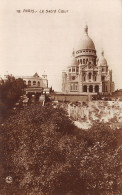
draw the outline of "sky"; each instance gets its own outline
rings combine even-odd
[[[73,48],[76,49],[82,36],[83,25],[87,23],[89,35],[92,39],[95,45],[97,52],[97,57],[100,57],[102,49],[104,50],[104,55],[108,63],[109,67],[113,72],[113,79],[115,83],[115,89],[119,89],[122,88],[122,0],[48,0],[11,0],[0,0],[0,72],[0,76],[7,74],[11,74],[15,76],[31,76],[36,72],[41,76],[45,72],[48,78],[49,86],[52,86],[54,90],[61,91],[62,79],[62,71],[66,69],[70,65]],[[30,8],[31,12],[27,12]]]

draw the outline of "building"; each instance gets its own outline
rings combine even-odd
[[[41,78],[38,74],[39,73],[36,73],[32,76],[19,76],[15,78],[21,78],[23,79],[25,84],[26,84],[27,88],[25,90],[27,95],[28,94],[36,94],[49,93],[50,89],[48,86],[48,84],[47,75],[45,74],[43,74]]]
[[[112,96],[116,99],[118,99],[122,101],[122,89],[119,89],[118,91],[118,89],[112,93]]]
[[[88,27],[87,24],[84,28],[84,32],[81,39],[77,50],[72,52],[71,63],[67,68],[67,70],[62,72],[62,91],[63,93],[74,94],[80,94],[84,93],[89,94],[95,94],[99,93],[104,94],[111,94],[114,90],[114,83],[112,80],[112,71],[111,69],[110,71],[108,66],[107,61],[104,56],[104,51],[101,52],[101,55],[99,59],[97,58],[96,51],[94,43],[88,34]]]

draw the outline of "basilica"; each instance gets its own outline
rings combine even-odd
[[[84,30],[83,34],[79,43],[79,46],[77,50],[72,53],[71,61],[68,67],[67,66],[67,70],[62,72],[62,92],[65,94],[98,94],[96,93],[105,94],[111,94],[114,90],[114,83],[112,80],[112,71],[111,69],[110,71],[108,66],[107,61],[104,56],[104,51],[102,50],[99,60],[96,54],[96,51],[94,43],[88,34],[88,27],[89,26],[85,25],[83,30]]]

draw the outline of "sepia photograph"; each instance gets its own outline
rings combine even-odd
[[[12,0],[0,0],[0,195],[122,195],[122,84],[122,0],[35,0]]]

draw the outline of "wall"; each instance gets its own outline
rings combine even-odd
[[[52,94],[51,96],[51,100],[54,101],[60,101],[65,102],[63,101],[74,102],[83,101],[87,101],[91,100],[91,96],[85,95],[81,95],[67,94]]]

